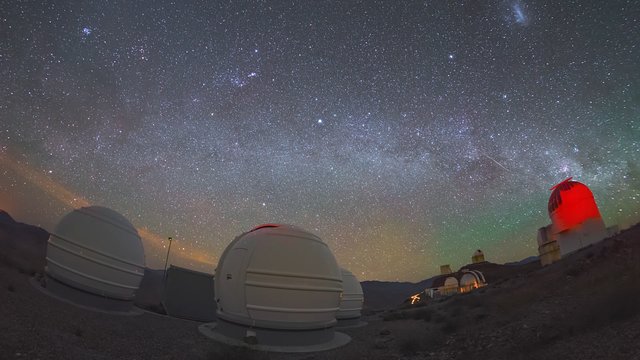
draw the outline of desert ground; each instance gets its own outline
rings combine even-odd
[[[177,319],[149,311],[137,316],[119,316],[80,308],[46,295],[31,284],[42,274],[44,245],[38,239],[43,237],[46,243],[46,233],[27,225],[0,221],[0,359],[325,359],[640,359],[640,226],[636,226],[547,267],[532,266],[514,267],[488,278],[488,286],[469,293],[439,299],[415,306],[400,302],[379,306],[383,301],[368,301],[378,306],[365,308],[363,319],[369,323],[365,327],[340,330],[353,338],[345,347],[323,352],[296,354],[268,353],[227,346],[209,339],[199,333],[198,322]]]

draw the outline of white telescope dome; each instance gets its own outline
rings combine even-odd
[[[349,320],[354,320],[357,322],[360,318],[363,305],[364,297],[363,291],[360,283],[353,273],[343,268],[341,270],[343,282],[343,291],[339,310],[336,316],[337,320],[342,323]]]
[[[235,239],[222,254],[215,275],[215,291],[217,304],[218,330],[231,338],[245,338],[248,328],[260,344],[287,345],[311,345],[333,340],[333,327],[336,323],[336,314],[339,309],[341,293],[343,289],[341,272],[329,247],[318,237],[294,226],[275,224],[268,224],[259,226]]]
[[[47,261],[46,272],[48,276],[70,287],[104,297],[121,300],[132,300],[144,274],[145,262],[143,243],[135,228],[125,217],[110,209],[98,206],[91,206],[74,210],[61,219],[49,239],[47,246]]]

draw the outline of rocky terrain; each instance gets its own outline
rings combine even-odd
[[[353,338],[345,347],[325,352],[302,354],[283,354],[258,352],[221,345],[203,336],[196,330],[199,323],[172,318],[152,312],[136,316],[119,316],[82,309],[47,296],[33,286],[28,280],[42,272],[47,234],[44,230],[15,222],[5,213],[0,213],[0,358],[6,359],[371,359],[640,359],[640,226],[636,226],[547,267],[541,268],[534,263],[517,266],[481,264],[490,285],[470,293],[440,299],[416,306],[402,305],[380,310],[372,305],[365,313],[366,327],[340,330]],[[404,294],[424,286],[426,281],[420,284],[389,284],[386,293],[382,282],[375,284],[375,292],[368,291],[369,304],[401,304]],[[152,308],[159,289],[151,277],[148,292],[138,300]],[[376,292],[392,295],[375,298]]]

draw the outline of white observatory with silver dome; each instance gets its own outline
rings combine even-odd
[[[487,285],[486,280],[482,272],[475,270],[461,269],[462,276],[460,278],[460,292],[463,293],[469,292],[479,288]]]
[[[362,309],[363,308],[364,296],[361,284],[353,273],[346,269],[342,268],[341,271],[343,283],[343,291],[339,308],[336,317],[339,327],[347,327],[365,325],[366,323],[360,321]]]
[[[217,306],[217,323],[200,325],[200,330],[204,335],[229,344],[246,346],[261,350],[292,352],[328,350],[348,343],[350,339],[347,335],[333,331],[343,289],[341,272],[329,247],[317,236],[294,226],[277,224],[265,224],[239,236],[229,244],[221,256],[215,274],[215,290]]]
[[[72,302],[106,310],[126,311],[131,308],[133,299],[143,277],[145,266],[145,257],[142,241],[135,228],[124,216],[108,208],[97,206],[91,206],[74,210],[62,218],[48,239],[46,260],[47,290],[59,297]]]

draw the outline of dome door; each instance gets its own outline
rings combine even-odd
[[[228,256],[221,271],[220,280],[224,289],[225,296],[221,305],[225,312],[233,314],[239,314],[246,315],[246,305],[244,284],[245,280],[245,270],[247,266],[248,256],[248,250],[243,248],[236,248],[231,251]]]

